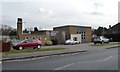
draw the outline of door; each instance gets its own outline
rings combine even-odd
[[[28,40],[23,41],[22,45],[24,48],[28,48],[32,47],[31,40],[30,39]]]

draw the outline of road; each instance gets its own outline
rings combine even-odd
[[[3,70],[118,70],[118,48],[116,48],[112,49],[93,50],[86,52],[82,52],[78,53],[70,54],[55,56],[47,57],[37,58],[22,60],[13,61],[3,62],[2,64]]]

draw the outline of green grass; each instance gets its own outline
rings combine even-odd
[[[107,43],[102,44],[98,43],[96,45],[92,44],[92,46],[110,46],[115,45],[119,45],[119,43],[115,42],[116,43],[111,43],[107,44]]]
[[[42,48],[40,49],[29,49],[17,50],[11,50],[8,52],[3,52],[1,53],[10,54],[23,53],[33,52],[37,52],[48,51],[60,50],[64,50],[66,48]]]

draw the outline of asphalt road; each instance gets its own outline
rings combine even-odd
[[[3,70],[118,70],[118,48],[115,48],[113,49],[96,50],[92,51],[77,53],[71,54],[62,55],[58,56],[45,57],[39,58],[28,59],[26,60],[22,60],[3,62],[2,64]]]

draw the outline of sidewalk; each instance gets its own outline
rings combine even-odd
[[[84,52],[91,50],[102,49],[112,48],[113,46],[113,48],[119,45],[105,46],[101,46],[95,47],[97,46],[91,46],[89,42],[88,45],[86,42],[86,44],[74,45],[70,45],[72,46],[65,45],[66,48],[63,50],[48,51],[39,52],[25,53],[10,54],[2,54],[2,59],[3,61],[10,60],[24,59],[31,58],[40,57],[47,56],[56,55],[67,54],[71,53]],[[67,48],[67,47],[71,47],[72,48]],[[47,48],[53,47],[51,46]]]

